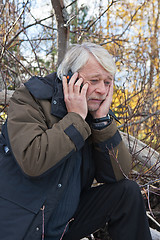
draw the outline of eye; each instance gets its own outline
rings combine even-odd
[[[93,79],[89,81],[93,84],[95,84],[99,81],[97,79]]]
[[[110,85],[111,82],[109,81],[105,81],[104,83],[106,86]]]

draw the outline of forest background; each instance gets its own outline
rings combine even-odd
[[[160,0],[128,0],[124,1],[116,0],[95,0],[89,1],[81,0],[48,0],[44,1],[38,0],[0,0],[0,125],[4,122],[7,116],[8,101],[13,91],[34,75],[44,76],[56,70],[57,66],[61,61],[68,46],[74,43],[80,43],[88,40],[100,44],[112,54],[115,60],[117,68],[115,79],[114,93],[112,107],[113,110],[120,121],[119,128],[133,157],[133,166],[130,177],[139,183],[148,204],[149,214],[158,222],[154,224],[159,231],[160,225],[156,225],[160,221],[160,151],[160,71],[159,67],[160,47]]]

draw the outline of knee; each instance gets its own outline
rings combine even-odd
[[[140,189],[138,185],[135,181],[129,180],[124,180],[124,184],[123,182],[124,186],[123,185],[124,189],[124,190],[128,197],[132,198],[130,199],[135,199],[136,197],[136,201],[137,200],[142,197]]]

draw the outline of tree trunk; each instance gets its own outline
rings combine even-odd
[[[122,138],[125,144],[130,151],[133,156],[148,167],[149,168],[150,168],[152,172],[156,173],[158,176],[160,173],[160,154],[156,151],[144,143],[132,136],[120,131]]]
[[[67,12],[64,5],[63,0],[51,0],[53,8],[55,12],[55,17],[56,17],[58,33],[57,34],[57,42],[58,56],[57,65],[61,64],[60,63],[63,59],[65,53],[68,46],[68,44],[69,28],[66,23],[67,21]]]

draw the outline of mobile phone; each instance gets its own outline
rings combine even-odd
[[[67,75],[66,74],[67,82],[68,84],[70,80],[73,75],[72,71],[70,69]],[[83,82],[80,87],[80,92],[83,86]],[[74,82],[77,83],[75,82],[79,79],[77,78],[78,79]]]
[[[67,82],[68,84],[70,80],[73,75],[72,71],[70,69],[66,76],[67,80]]]

